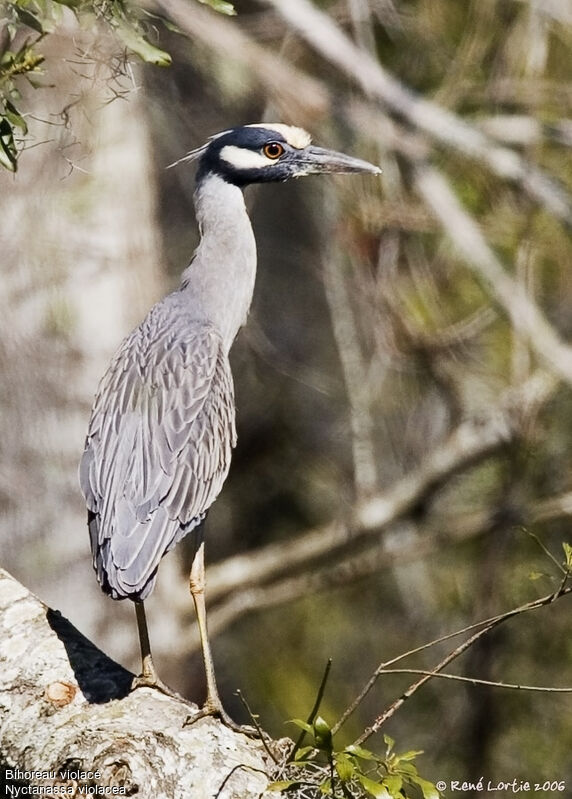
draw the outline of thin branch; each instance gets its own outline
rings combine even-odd
[[[566,569],[549,550],[540,539],[537,535],[525,527],[523,527],[524,532],[531,538],[533,539],[538,546],[543,552],[553,563],[560,572],[565,576],[568,574]]]
[[[247,712],[250,719],[257,733],[259,739],[262,743],[266,752],[273,762],[278,763],[277,759],[270,749],[267,740],[270,740],[268,735],[262,728],[259,723],[257,715],[253,713],[248,703],[241,690],[237,689],[235,692]]]
[[[375,424],[372,415],[372,393],[368,373],[368,365],[362,351],[355,311],[352,302],[348,279],[336,243],[328,247],[322,262],[322,273],[333,332],[336,343],[349,406],[351,428],[355,492],[358,499],[364,499],[372,494],[378,486],[378,471],[372,433]],[[328,206],[335,202],[331,199]]]
[[[312,725],[317,715],[322,701],[332,664],[332,659],[330,658],[327,662],[314,704],[307,718],[306,724]],[[302,730],[291,752],[289,753],[288,760],[293,761],[297,752],[302,744],[306,735],[306,731]]]
[[[468,683],[472,685],[481,685],[506,689],[547,693],[572,693],[572,687],[562,687],[534,686],[522,684],[517,684],[494,681],[441,672],[437,673],[433,671],[414,669],[382,669],[380,674],[401,674],[424,675],[432,677]]]
[[[445,232],[454,244],[468,265],[480,280],[484,281],[491,296],[506,313],[514,327],[541,359],[563,379],[572,385],[572,348],[561,341],[557,333],[519,283],[511,278],[487,242],[476,222],[462,206],[447,180],[436,168],[420,164],[414,171],[414,179],[417,190],[439,220]]]
[[[552,604],[563,596],[572,593],[572,587],[564,586],[568,579],[568,574],[557,591],[541,598],[530,602],[494,617],[445,657],[429,672],[425,673],[382,713],[375,719],[374,723],[363,732],[354,743],[360,745],[375,733],[379,731],[385,722],[418,690],[474,644],[479,639],[504,622],[524,613]],[[337,731],[363,700],[384,669],[393,663],[395,659],[379,666],[362,691],[346,711],[338,723],[331,731]],[[425,647],[434,645],[442,638],[438,639]],[[397,659],[403,659],[403,655]]]

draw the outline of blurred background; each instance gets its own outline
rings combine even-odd
[[[18,108],[28,126],[16,174],[0,169],[0,563],[46,603],[58,609],[109,655],[137,672],[140,659],[133,607],[104,597],[93,575],[77,471],[94,392],[114,350],[153,302],[175,287],[198,241],[192,206],[193,166],[165,167],[218,131],[248,122],[279,121],[307,128],[315,142],[381,164],[383,177],[318,177],[246,190],[260,257],[254,306],[232,352],[238,414],[238,444],[229,478],[207,521],[207,589],[214,654],[223,700],[233,717],[245,718],[235,691],[239,687],[265,728],[276,737],[295,732],[284,721],[309,714],[328,658],[334,662],[321,713],[333,724],[380,663],[471,623],[556,591],[562,580],[563,540],[572,543],[572,354],[565,342],[572,334],[572,3],[568,0],[373,0],[236,2],[234,18],[190,0],[159,0],[150,10],[171,21],[146,16],[146,38],[173,58],[168,69],[129,56],[109,25],[64,11],[41,43],[42,70],[17,80]],[[384,728],[402,748],[426,750],[418,766],[427,779],[571,780],[572,695],[507,690],[435,679],[412,697]],[[487,680],[541,686],[572,686],[571,601],[564,599],[508,622],[470,649],[449,671]],[[187,581],[189,558],[183,543],[163,561],[148,609],[156,664],[163,679],[189,697],[203,701],[203,674]],[[416,678],[410,675],[383,676],[341,731],[350,742]],[[428,670],[460,640],[454,639],[397,665]]]

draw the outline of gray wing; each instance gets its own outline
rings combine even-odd
[[[151,592],[162,556],[203,520],[207,510],[217,496],[228,473],[232,448],[236,442],[233,387],[229,364],[219,334],[212,326],[197,322],[174,324],[153,310],[144,322],[124,341],[101,382],[92,413],[80,470],[80,482],[87,506],[94,566],[103,589],[115,598],[143,599]]]

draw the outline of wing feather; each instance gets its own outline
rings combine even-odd
[[[102,381],[94,404],[80,470],[80,481],[89,512],[90,535],[95,568],[103,588],[115,598],[144,598],[152,589],[161,557],[201,521],[220,490],[228,472],[232,448],[236,441],[232,376],[220,335],[212,325],[185,319],[175,323],[158,305],[122,345]]]

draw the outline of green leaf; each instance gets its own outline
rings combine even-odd
[[[353,777],[356,771],[356,768],[354,763],[350,757],[341,752],[335,756],[335,769],[342,782],[347,782]]]
[[[27,124],[23,118],[12,103],[6,100],[5,105],[5,112],[4,114],[12,126],[17,126],[25,135],[28,131]]]
[[[313,736],[314,731],[311,725],[304,721],[295,717],[294,719],[289,719],[287,723],[291,723],[307,732]]]
[[[6,118],[0,119],[0,165],[12,172],[16,172],[17,168],[17,149],[14,141],[13,132],[10,124]]]
[[[332,735],[330,726],[327,723],[321,716],[318,716],[313,723],[313,732],[316,744],[316,746],[324,751],[331,752],[332,750]]]
[[[236,11],[232,3],[228,2],[225,0],[198,0],[203,4],[210,6],[211,8],[219,13],[229,15],[236,15]]]
[[[399,761],[411,761],[415,759],[418,755],[423,754],[423,750],[410,750],[397,756]]]
[[[38,18],[21,6],[15,5],[14,9],[20,20],[24,24],[42,35],[44,31],[42,23]]]
[[[382,780],[382,784],[386,786],[390,794],[395,797],[398,796],[403,784],[403,780],[400,776],[394,775],[388,775]]]
[[[280,792],[286,789],[296,787],[301,783],[291,780],[280,780],[269,784],[266,790],[271,791],[275,791]]]
[[[371,779],[362,774],[358,774],[357,777],[363,788],[376,799],[393,799],[387,788],[382,784]]]
[[[400,774],[406,775],[410,778],[415,778],[418,773],[416,766],[409,762],[399,762],[396,770],[398,770]]]
[[[169,66],[172,61],[170,54],[151,44],[143,35],[139,33],[128,23],[119,23],[116,28],[117,34],[129,50],[137,55],[144,61],[152,64],[156,66]]]
[[[328,736],[326,735],[331,735],[331,727],[321,716],[317,716],[313,724],[314,731],[319,735]]]
[[[363,748],[359,746],[351,744],[352,745],[347,746],[344,751],[349,754],[364,760],[372,760],[379,761],[380,758],[370,751]]]
[[[418,777],[413,780],[419,787],[423,794],[424,799],[440,799],[440,795],[439,792],[434,785],[430,782],[419,777]]]
[[[386,734],[384,734],[383,738],[387,748],[386,753],[388,755],[390,754],[393,749],[395,742],[391,737]]]
[[[311,752],[316,752],[316,748],[312,745],[301,747],[297,750],[293,763],[296,763],[301,760],[305,759]]]
[[[572,571],[572,546],[566,542],[562,542],[562,546],[565,554],[565,565],[567,570]]]

